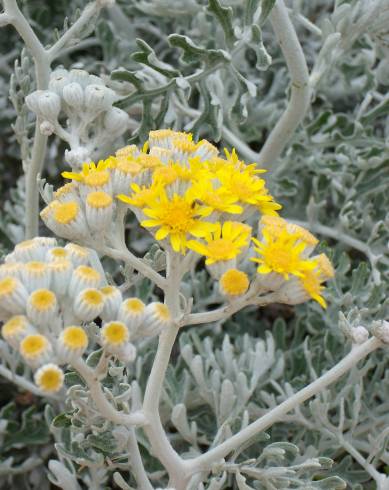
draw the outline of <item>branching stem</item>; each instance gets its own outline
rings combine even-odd
[[[353,348],[348,355],[327,372],[274,408],[223,443],[204,454],[186,462],[187,471],[193,473],[209,470],[215,462],[225,457],[230,453],[249,440],[275,423],[281,420],[283,416],[308,399],[324,390],[329,385],[335,382],[346,373],[361,360],[382,345],[379,339],[372,337],[364,343]]]

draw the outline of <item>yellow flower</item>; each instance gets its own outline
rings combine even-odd
[[[301,256],[306,247],[305,243],[298,240],[300,238],[295,234],[289,233],[286,229],[282,229],[280,233],[276,234],[267,228],[262,229],[263,241],[261,242],[254,238],[252,239],[256,246],[254,250],[262,257],[250,259],[260,264],[257,270],[260,274],[267,274],[271,272],[275,272],[282,275],[287,280],[290,274],[300,277],[308,270],[312,270],[315,266],[314,262],[306,260]]]
[[[252,171],[243,170],[242,172],[230,165],[226,165],[224,168],[220,168],[217,174],[224,190],[229,194],[237,199],[241,203],[257,207],[263,214],[277,215],[277,210],[281,209],[281,205],[273,201],[272,197],[268,192],[265,186],[265,181],[255,176]]]
[[[206,264],[211,265],[216,262],[232,260],[240,254],[249,241],[251,233],[251,227],[242,223],[228,221],[221,225],[220,223],[216,223],[216,228],[214,232],[210,234],[205,238],[206,244],[191,240],[187,243],[187,247],[206,257]]]
[[[113,166],[114,159],[110,158],[104,160],[100,160],[97,165],[93,162],[83,164],[82,171],[78,173],[74,172],[63,172],[61,175],[65,178],[75,180],[85,184],[92,187],[100,187],[108,183],[110,179],[110,175],[107,169]]]
[[[327,306],[326,302],[321,293],[325,288],[322,284],[322,281],[320,277],[320,269],[312,270],[305,271],[303,275],[300,279],[302,287],[310,297],[316,301],[324,308],[328,307]]]
[[[207,216],[214,212],[222,213],[239,214],[243,213],[243,208],[237,204],[238,198],[230,194],[222,187],[214,188],[212,182],[209,180],[204,179],[197,182],[191,187],[188,193],[194,200],[197,199],[204,205],[201,211],[202,216]]]
[[[173,183],[178,180],[189,182],[193,179],[193,170],[189,167],[183,166],[177,163],[170,163],[170,164],[162,166],[156,169],[153,175],[153,180],[155,183],[159,183],[163,185],[169,185]]]
[[[296,237],[307,245],[313,247],[317,244],[319,240],[307,230],[301,226],[289,222],[278,216],[262,216],[260,222],[260,226],[266,226],[269,232],[277,235],[283,230],[295,235]]]
[[[64,380],[64,372],[56,365],[51,363],[43,366],[37,371],[34,377],[35,382],[38,387],[43,391],[51,393],[59,391],[62,388]]]
[[[186,194],[182,196],[174,194],[170,199],[164,190],[161,190],[157,199],[148,204],[149,207],[143,209],[144,214],[150,218],[141,222],[141,225],[147,228],[159,227],[158,231],[154,234],[157,240],[162,240],[169,236],[171,245],[174,251],[178,252],[185,253],[188,235],[191,235],[198,238],[206,236],[216,228],[215,224],[202,221],[198,219],[201,214],[199,203],[188,198]]]
[[[222,275],[219,281],[220,290],[224,295],[234,297],[239,296],[245,294],[249,286],[249,279],[246,273],[236,269],[229,269]]]
[[[131,184],[131,188],[134,192],[129,196],[124,194],[120,194],[116,196],[119,200],[127,204],[132,205],[136,207],[142,208],[147,205],[152,201],[156,199],[158,195],[160,190],[160,186],[152,184],[150,187],[142,186],[142,187],[135,183]]]

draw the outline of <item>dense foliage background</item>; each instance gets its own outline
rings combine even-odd
[[[322,239],[322,249],[331,256],[337,272],[327,291],[328,310],[324,311],[314,302],[297,307],[276,306],[245,310],[223,325],[196,328],[182,332],[164,394],[166,424],[182,452],[190,446],[209,446],[217,431],[235,431],[246,417],[259,415],[332,366],[348,351],[347,328],[361,324],[368,326],[387,315],[388,232],[389,138],[389,30],[389,6],[387,1],[296,1],[287,4],[310,69],[313,90],[311,108],[281,157],[270,166],[267,180],[272,193],[283,206],[283,217],[303,223]],[[253,20],[259,1],[121,0],[94,20],[78,42],[65,48],[55,64],[67,68],[82,68],[103,78],[122,98],[118,105],[130,114],[133,131],[112,146],[116,147],[126,141],[142,142],[150,129],[173,126],[227,147],[235,146],[241,158],[252,162],[287,105],[290,77],[266,15],[273,2],[262,1],[262,18]],[[372,461],[382,474],[389,468],[389,375],[386,352],[378,351],[365,364],[276,425],[237,457],[235,473],[222,483],[216,467],[214,488],[245,488],[242,474],[257,488],[330,488],[344,488],[373,490],[376,485],[363,463]],[[106,482],[107,489],[123,483],[113,471],[120,471],[124,449],[112,454],[115,443],[103,430],[98,438],[83,427],[85,438],[78,444],[70,444],[67,420],[49,426],[54,416],[73,407],[45,407],[45,401],[23,392],[0,376],[0,488],[49,489],[46,464],[55,455],[54,440],[61,455],[82,473],[77,458],[105,458],[105,471],[97,476],[85,470],[84,486],[92,489],[94,477]],[[0,28],[0,205],[0,251],[6,254],[23,236],[24,201],[23,152],[28,152],[34,118],[24,104],[24,97],[35,88],[32,60],[12,26]],[[44,45],[48,45],[75,20],[86,3],[82,0],[46,2],[23,0],[18,3]],[[66,145],[54,135],[49,140],[43,176],[51,183],[59,183]],[[142,385],[155,348],[153,341],[144,344],[137,363],[125,379]],[[192,293],[204,306],[213,295],[203,270],[192,278]],[[150,470],[155,470],[155,482],[164,481],[158,464],[148,454],[145,441],[143,455]],[[128,242],[139,252],[146,250],[137,230],[130,228]],[[139,286],[144,297],[149,294],[146,283]],[[121,471],[127,482],[131,476]]]

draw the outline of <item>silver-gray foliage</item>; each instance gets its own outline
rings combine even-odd
[[[223,324],[212,325],[182,333],[164,384],[161,417],[174,447],[184,455],[193,456],[227,439],[230,435],[273,408],[342,359],[349,350],[349,342],[364,334],[360,327],[377,328],[374,322],[388,317],[388,272],[389,98],[387,92],[389,76],[389,4],[387,0],[294,2],[288,2],[288,10],[308,63],[311,103],[304,121],[276,161],[260,162],[270,167],[270,187],[284,206],[284,215],[322,237],[326,251],[331,250],[337,274],[326,294],[329,306],[325,313],[314,303],[295,308],[271,306],[259,312],[254,307],[239,313]],[[288,71],[268,19],[274,0],[119,1],[99,17],[95,16],[70,43],[62,47],[55,62],[56,74],[93,73],[95,84],[113,96],[104,111],[123,117],[128,142],[143,141],[149,130],[165,126],[187,131],[229,147],[234,146],[243,159],[261,161],[261,147],[283,113],[290,94]],[[308,403],[295,409],[248,445],[241,447],[224,460],[215,463],[207,484],[193,478],[189,489],[367,489],[388,489],[389,443],[389,376],[386,351],[379,351]],[[136,432],[102,419],[90,403],[88,390],[76,373],[70,372],[65,376],[69,390],[68,403],[55,399],[46,404],[28,390],[18,393],[8,381],[2,381],[0,423],[0,488],[49,489],[48,479],[65,490],[88,488],[136,488],[135,475],[129,470],[135,436],[151,483],[154,488],[167,486],[166,472],[152,455],[142,431]],[[5,253],[23,237],[25,196],[22,169],[31,159],[34,118],[28,107],[43,118],[40,130],[49,137],[43,176],[52,177],[65,168],[62,155],[87,148],[85,159],[104,157],[113,138],[123,135],[120,126],[100,146],[96,142],[110,121],[100,112],[85,123],[81,140],[72,139],[66,131],[68,118],[76,117],[81,125],[83,115],[71,110],[70,94],[53,94],[66,100],[53,118],[47,117],[29,94],[37,89],[31,56],[9,26],[0,30],[2,57],[0,61],[0,153],[1,185],[0,248]],[[128,405],[137,409],[156,348],[154,340],[146,340],[140,346],[134,366],[111,365],[104,383],[106,396],[119,408]],[[44,45],[54,45],[65,15],[75,16],[65,21],[64,31],[78,18],[85,3],[78,0],[49,2],[19,2]],[[203,270],[191,277],[191,293],[201,305],[212,304],[214,296]],[[23,374],[2,343],[2,366],[18,377]],[[142,299],[152,299],[148,282],[144,280],[131,285]],[[131,227],[131,237],[139,252],[146,252],[146,245]],[[147,256],[152,263],[165,261],[159,248]],[[93,348],[87,364],[97,366],[100,353]],[[111,262],[105,265],[113,277],[121,273]],[[87,132],[89,122],[101,129],[93,134]]]

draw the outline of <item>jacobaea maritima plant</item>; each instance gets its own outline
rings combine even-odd
[[[0,489],[90,489],[248,490],[315,489],[388,490],[389,378],[387,364],[387,236],[387,164],[388,0],[303,2],[276,0],[127,1],[94,0],[79,11],[81,0],[49,2],[2,0],[0,85],[0,155],[2,212],[0,218]]]

